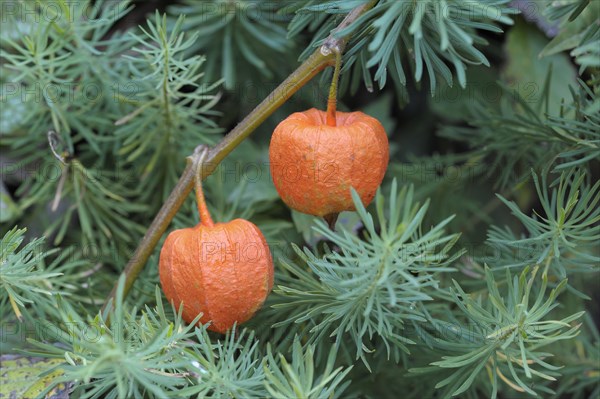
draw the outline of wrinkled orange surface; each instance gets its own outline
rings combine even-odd
[[[183,302],[183,319],[189,324],[199,313],[203,313],[200,323],[213,322],[207,329],[223,333],[232,327],[235,321],[239,324],[248,321],[261,306],[272,288],[274,272],[272,258],[264,237],[258,228],[250,222],[242,219],[237,219],[227,223],[217,223],[212,226],[198,225],[194,227],[174,231],[169,234],[160,253],[159,269],[161,285],[167,299],[175,304],[176,308]]]
[[[336,112],[336,127],[326,125],[326,112],[314,109],[292,114],[278,125],[273,133],[270,145],[270,167],[274,184],[283,201],[291,208],[304,213],[321,216],[348,210],[355,210],[351,197],[350,186],[356,190],[365,206],[371,202],[384,176],[389,160],[389,144],[384,128],[378,120],[361,112]]]

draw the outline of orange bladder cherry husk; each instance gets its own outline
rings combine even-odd
[[[166,298],[178,308],[183,305],[182,316],[187,323],[192,321],[201,313],[200,324],[210,323],[208,330],[224,333],[236,323],[240,324],[250,319],[263,304],[273,286],[274,271],[272,257],[265,238],[257,226],[245,219],[237,219],[224,223],[213,223],[209,213],[202,193],[201,184],[197,183],[197,199],[201,220],[197,226],[173,231],[168,236],[160,252],[159,269],[161,285]]]
[[[282,200],[291,208],[301,212],[318,216],[324,216],[354,209],[350,188],[354,187],[365,206],[371,202],[385,174],[389,159],[389,144],[384,128],[378,120],[361,112],[335,112],[335,125],[327,124],[327,112],[313,109],[292,114],[278,125],[273,134],[270,145],[270,163],[273,182]]]
[[[333,228],[338,213],[355,209],[350,188],[354,188],[365,206],[372,201],[385,174],[389,160],[389,148],[388,139],[383,126],[378,120],[359,111],[346,113],[337,111],[337,88],[341,67],[341,55],[338,49],[334,49],[336,56],[335,68],[329,92],[327,111],[321,111],[314,108],[303,112],[294,113],[278,124],[272,136],[269,151],[271,173],[274,185],[283,201],[291,208],[303,213],[324,217]]]

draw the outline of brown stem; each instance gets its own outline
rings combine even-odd
[[[349,38],[336,38],[333,33],[348,26],[377,3],[373,0],[352,10],[325,41],[322,47],[318,49],[305,61],[212,149],[208,153],[204,161],[199,161],[198,150],[193,156],[188,158],[188,163],[175,187],[155,217],[148,230],[124,270],[125,278],[123,297],[127,295],[137,277],[142,270],[158,242],[168,227],[172,219],[193,188],[197,170],[202,170],[197,178],[202,180],[211,174],[222,160],[246,138],[277,109],[302,87],[324,68],[333,64],[335,56],[330,49],[338,49],[341,54]],[[108,311],[107,306],[115,301],[117,289],[116,282],[105,302],[102,310],[105,315]]]

